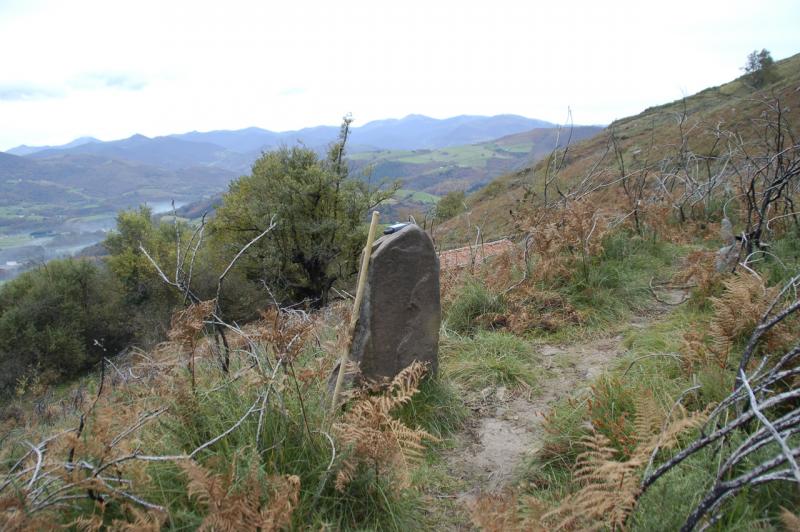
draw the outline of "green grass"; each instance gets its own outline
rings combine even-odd
[[[713,449],[707,449],[688,459],[685,463],[669,472],[660,479],[644,494],[630,518],[631,530],[639,531],[662,530],[678,530],[701,499],[701,495],[711,486],[715,477],[718,460]],[[720,521],[708,530],[721,531],[781,530],[774,517],[784,507],[796,512],[799,501],[796,491],[786,484],[771,483],[757,488],[747,489],[723,503]],[[752,467],[775,455],[775,448],[769,448],[753,453],[745,467]],[[730,439],[730,445],[734,447],[742,442],[744,435],[739,435]],[[791,446],[795,446],[800,442],[800,438],[795,436]]]
[[[468,416],[468,412],[458,390],[450,379],[443,376],[441,372],[438,376],[425,378],[421,384],[418,393],[414,396],[413,400],[397,412],[397,417],[410,426],[419,426],[437,438],[445,438],[459,430]]]
[[[502,144],[492,143],[486,144],[487,148],[499,152],[506,152],[516,154],[526,154],[530,152],[532,147],[532,142],[522,142],[524,143],[510,144]]]
[[[767,283],[771,285],[784,285],[792,277],[800,272],[800,236],[795,232],[786,235],[782,238],[770,243],[769,250],[771,254],[765,254],[760,257],[754,257],[756,260],[755,265],[765,274]]]
[[[373,152],[364,152],[352,154],[348,157],[354,161],[381,162],[393,162],[424,165],[438,163],[444,165],[454,165],[466,167],[484,167],[487,160],[494,158],[508,159],[517,157],[530,151],[530,146],[499,146],[495,144],[474,144],[456,146],[432,150],[384,150]]]
[[[0,235],[0,249],[5,249],[23,246],[28,244],[33,240],[30,236],[26,233],[24,234]]]
[[[662,280],[669,279],[674,271],[678,258],[687,252],[688,248],[660,241],[655,242],[619,230],[603,239],[603,252],[583,263],[578,259],[571,279],[559,289],[585,317],[584,325],[593,328],[601,328],[618,323],[636,313],[645,311],[654,304],[648,285],[652,276]]]
[[[409,200],[420,203],[427,204],[434,204],[438,202],[440,198],[434,194],[406,189],[398,189],[394,197],[397,201]]]
[[[539,361],[528,342],[510,333],[482,331],[472,337],[448,336],[443,339],[441,353],[445,374],[452,380],[469,389],[478,391],[490,386],[513,388],[535,388],[541,372]]]
[[[117,213],[112,211],[76,217],[68,219],[68,223],[77,223],[84,222],[101,221],[109,219],[114,220]]]
[[[475,321],[482,315],[495,313],[500,314],[506,312],[506,306],[501,296],[493,293],[477,280],[470,279],[460,290],[456,298],[447,308],[445,314],[445,328],[458,333],[467,334],[478,330],[479,324]]]

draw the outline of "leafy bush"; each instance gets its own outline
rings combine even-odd
[[[435,209],[435,216],[437,221],[444,221],[464,212],[465,208],[465,193],[462,189],[461,191],[453,191],[448,193],[439,200]]]
[[[85,261],[71,260],[56,260],[24,274],[0,288],[0,394],[7,395],[20,383],[19,393],[25,392],[24,381],[34,379],[43,385],[74,376],[90,367],[107,354],[113,354],[124,346],[132,335],[121,303],[119,286],[107,270]]]
[[[268,235],[253,245],[251,253],[241,261],[249,279],[256,282],[265,282],[280,298],[293,301],[309,299],[316,308],[327,304],[329,291],[335,282],[349,279],[356,271],[366,232],[364,224],[368,210],[394,195],[397,186],[382,190],[372,187],[367,181],[349,178],[347,166],[342,160],[350,123],[347,118],[342,127],[339,141],[333,144],[326,159],[320,159],[314,150],[304,147],[282,148],[265,154],[254,163],[252,173],[233,182],[225,196],[214,221],[214,239],[217,247],[238,250],[264,231],[275,221],[277,225]]]

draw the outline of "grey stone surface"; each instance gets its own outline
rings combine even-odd
[[[739,259],[741,247],[737,242],[734,235],[732,224],[726,215],[721,222],[720,231],[720,237],[726,245],[719,249],[715,258],[715,267],[717,272],[731,272],[735,267]]]
[[[416,225],[410,225],[395,233],[383,236],[374,243],[364,296],[349,358],[358,363],[363,377],[370,379],[392,378],[415,360],[428,363],[432,374],[438,370],[438,349],[441,314],[439,276],[439,263],[431,238]]]

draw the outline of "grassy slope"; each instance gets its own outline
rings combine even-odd
[[[511,135],[487,142],[443,148],[434,150],[384,150],[351,154],[350,158],[357,168],[371,167],[375,178],[402,179],[407,188],[440,194],[452,190],[476,190],[493,178],[539,159],[554,147],[565,143],[565,132],[552,128],[539,128],[527,132]],[[593,126],[577,126],[572,133],[575,139],[587,138],[603,128]]]
[[[688,148],[696,153],[706,153],[714,141],[716,127],[726,130],[739,132],[746,137],[757,134],[751,121],[763,111],[763,101],[777,96],[785,107],[796,110],[800,105],[800,54],[775,63],[780,79],[758,91],[748,86],[744,77],[717,87],[709,88],[687,98],[647,109],[640,114],[618,120],[607,127],[605,131],[571,146],[565,164],[560,173],[561,182],[568,184],[582,177],[599,161],[600,168],[611,174],[617,171],[614,165],[613,154],[607,151],[610,132],[614,131],[627,158],[635,149],[645,149],[652,143],[655,147],[651,159],[658,160],[660,151],[681,144],[679,121],[685,110],[687,118],[683,127],[690,132]],[[480,220],[484,223],[484,233],[494,235],[510,234],[513,230],[509,210],[517,210],[519,201],[523,199],[526,186],[540,191],[542,178],[548,161],[544,160],[531,167],[501,176],[469,197],[470,216],[473,221]],[[449,233],[453,239],[467,240],[466,235],[462,234],[463,222],[455,220],[440,228],[441,233]],[[795,131],[800,130],[800,125],[794,124]]]
[[[292,519],[295,527],[408,529],[414,527],[441,529],[443,524],[460,527],[464,521],[441,522],[446,516],[430,511],[442,493],[451,511],[460,504],[447,495],[465,489],[441,461],[442,448],[455,445],[448,436],[461,427],[466,415],[465,398],[487,387],[521,383],[535,391],[538,379],[544,378],[530,344],[541,340],[569,342],[576,336],[623,331],[627,351],[615,367],[595,381],[590,401],[562,400],[549,415],[550,428],[557,428],[545,443],[551,454],[537,454],[520,472],[519,491],[551,502],[574,490],[570,472],[579,448],[575,442],[588,432],[589,423],[612,430],[612,436],[628,436],[636,396],[651,392],[666,409],[680,391],[697,381],[701,387],[690,408],[720,399],[730,389],[730,375],[708,367],[692,377],[682,372],[671,355],[681,349],[686,331],[707,328],[712,313],[707,300],[692,301],[658,324],[641,329],[628,323],[635,314],[647,312],[653,304],[648,291],[649,278],[669,278],[696,244],[676,244],[638,236],[623,228],[609,233],[587,267],[580,272],[574,259],[565,263],[572,268],[554,284],[537,279],[524,299],[515,301],[503,292],[507,284],[521,278],[521,263],[513,265],[509,281],[497,281],[501,268],[491,265],[469,282],[457,281],[446,296],[441,378],[424,384],[420,394],[399,413],[410,426],[420,425],[443,441],[428,443],[423,464],[414,472],[410,489],[392,492],[384,479],[367,468],[347,490],[339,493],[327,483],[329,452],[325,414],[325,377],[337,349],[336,332],[323,327],[295,361],[299,370],[318,370],[295,394],[291,379],[281,380],[282,402],[271,405],[261,440],[256,437],[259,425],[254,416],[218,444],[196,458],[205,468],[223,474],[236,463],[235,493],[247,487],[249,469],[260,475],[297,474],[301,476],[300,499]],[[171,409],[136,442],[161,453],[184,452],[231,426],[256,400],[267,380],[264,375],[248,373],[236,384],[221,378],[212,357],[202,361],[197,394],[189,391],[184,355],[174,352],[162,394],[147,388],[113,391],[111,407],[167,407]],[[641,530],[675,529],[710,478],[709,460],[690,463],[689,473],[646,496],[629,524]],[[170,508],[169,525],[178,528],[196,527],[208,512],[207,505],[187,494],[187,476],[173,465],[149,465],[150,484],[141,494]],[[687,113],[694,119],[712,120],[738,109],[727,123],[747,127],[746,113],[757,108],[747,97],[753,93],[738,81],[686,99]],[[658,140],[668,143],[675,137],[673,118],[683,105],[680,101],[613,124],[626,151],[650,139],[653,121],[662,120]],[[521,192],[525,173],[505,177],[472,199],[473,220],[481,216],[494,228],[508,223],[505,215]],[[543,312],[536,297],[544,293],[553,302],[574,308],[582,319],[577,323],[563,323],[554,330],[534,324],[517,333],[492,330],[505,327],[496,317],[532,307],[533,314]],[[762,510],[797,501],[792,494],[767,491],[736,498],[726,525],[745,529],[763,517]],[[565,183],[581,174],[605,149],[606,139],[602,135],[576,146],[561,175]],[[778,65],[785,78],[771,88],[796,103],[790,89],[798,84],[797,56]],[[799,266],[797,241],[778,241],[773,248],[790,268]],[[769,263],[763,270],[773,283],[786,272]],[[693,148],[700,150],[708,140],[699,125]],[[265,352],[258,351],[251,355],[266,365]],[[76,425],[74,412],[60,427]],[[234,370],[244,370],[249,359],[244,356]],[[83,512],[91,512],[94,504],[84,500]],[[32,439],[22,427],[16,437]],[[64,522],[78,514],[65,514]]]

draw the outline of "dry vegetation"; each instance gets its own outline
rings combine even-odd
[[[9,530],[47,528],[58,524],[77,528],[330,529],[455,528],[464,524],[436,509],[461,493],[438,456],[462,424],[466,404],[487,389],[504,387],[514,394],[532,396],[543,378],[532,345],[614,332],[624,334],[628,352],[583,393],[561,399],[544,417],[542,447],[520,468],[518,481],[505,493],[486,493],[472,501],[470,526],[487,530],[677,529],[796,526],[800,468],[800,311],[800,214],[800,144],[796,141],[800,57],[778,63],[780,80],[759,93],[738,81],[612,124],[607,132],[576,146],[566,146],[528,172],[501,180],[470,200],[470,211],[438,229],[472,244],[477,258],[482,235],[503,232],[515,236],[514,248],[487,261],[475,260],[442,271],[443,321],[441,375],[431,379],[419,363],[407,368],[392,381],[350,389],[341,408],[330,414],[328,378],[338,355],[347,343],[347,304],[337,303],[311,313],[274,305],[245,327],[224,320],[219,298],[225,274],[220,275],[216,300],[201,301],[191,290],[191,275],[160,276],[191,304],[174,316],[168,341],[152,350],[104,360],[101,371],[57,395],[41,393],[6,417],[1,438],[0,525]],[[633,321],[657,308],[674,308],[664,320],[638,328]]]
[[[312,346],[320,334],[334,335],[341,331],[326,329],[328,323],[341,323],[340,317],[329,313],[325,323],[300,312],[274,309],[244,330],[234,328],[239,342],[231,341],[230,374],[222,371],[214,337],[202,334],[215,305],[213,300],[192,305],[175,315],[169,341],[150,353],[139,353],[126,361],[108,361],[90,400],[81,408],[42,421],[35,413],[6,427],[20,436],[3,447],[3,462],[8,464],[0,489],[3,527],[8,530],[46,528],[59,521],[90,529],[187,524],[210,530],[281,530],[320,511],[309,504],[327,505],[332,493],[349,494],[349,485],[369,476],[395,478],[390,487],[400,492],[409,477],[410,464],[424,449],[421,440],[434,438],[422,429],[409,427],[391,414],[414,396],[426,369],[418,364],[406,369],[390,383],[353,391],[340,419],[326,419],[325,388],[335,354]],[[178,484],[183,495],[175,499],[174,491],[164,491],[165,478]],[[184,504],[191,508],[192,519],[180,515]],[[293,516],[298,507],[305,505],[306,516]],[[303,485],[313,475],[313,485]]]

